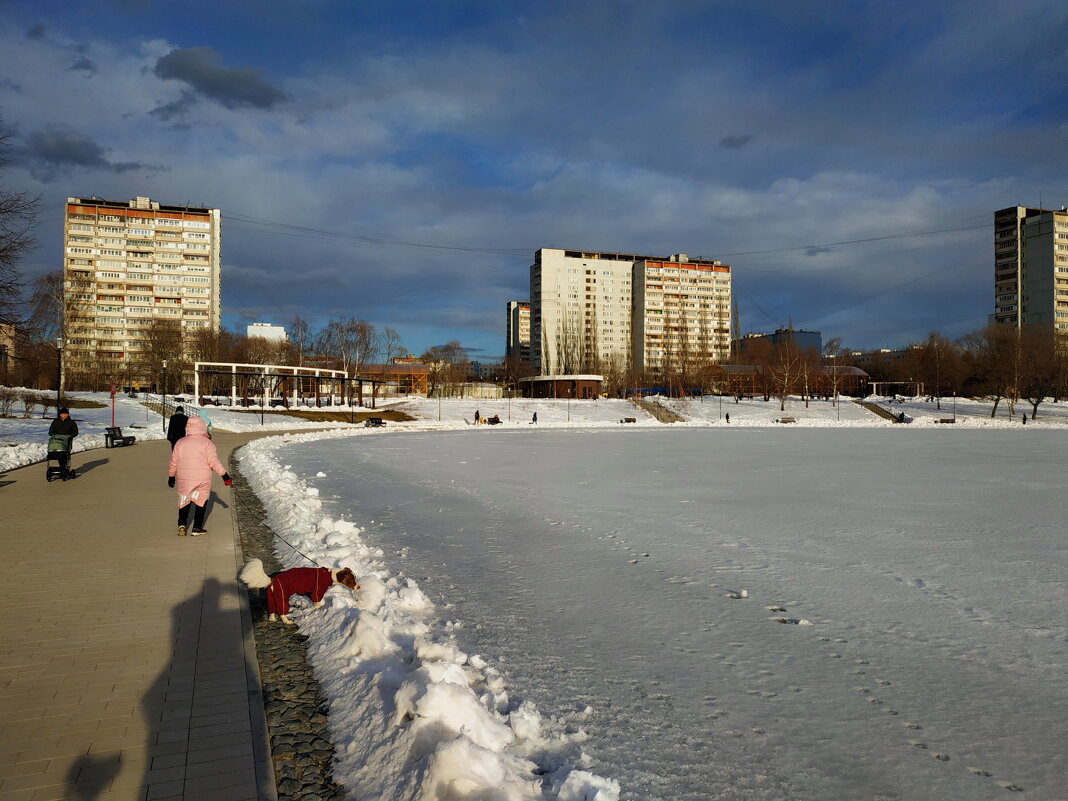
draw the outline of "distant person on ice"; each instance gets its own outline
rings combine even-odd
[[[186,519],[189,505],[195,506],[191,535],[198,536],[208,533],[203,527],[205,515],[205,505],[211,493],[211,477],[213,472],[222,477],[225,485],[230,487],[232,480],[218,459],[216,447],[208,437],[206,424],[198,416],[187,420],[186,436],[179,440],[172,451],[168,471],[168,487],[176,488],[178,495],[178,536],[185,536],[187,529]]]
[[[474,414],[474,423],[475,425],[479,425],[481,421],[480,414],[479,410],[476,410]]]
[[[185,415],[183,406],[177,406],[174,413],[169,420],[166,436],[173,450],[178,441],[185,436],[187,423],[189,418]]]
[[[532,416],[532,420],[531,423],[536,425],[538,421],[537,412],[535,411]]]

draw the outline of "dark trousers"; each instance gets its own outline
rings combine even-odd
[[[206,510],[205,506],[198,506],[194,504],[188,504],[178,509],[178,525],[186,525],[187,512],[190,506],[194,506],[194,514],[193,527],[198,528],[202,528],[203,526]]]

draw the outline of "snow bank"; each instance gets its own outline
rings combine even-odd
[[[381,550],[366,545],[356,524],[324,515],[320,500],[274,454],[284,444],[357,434],[335,431],[276,437],[256,441],[237,452],[245,476],[265,506],[271,526],[285,542],[278,549],[286,567],[308,565],[308,558],[329,568],[351,567],[362,588],[354,594],[336,585],[327,594],[320,610],[305,602],[294,608],[293,618],[309,638],[309,657],[330,706],[329,726],[335,749],[334,779],[348,788],[352,798],[397,801],[412,799],[511,801],[558,799],[565,801],[618,801],[620,790],[618,782],[591,774],[579,744],[584,735],[554,734],[533,705],[512,698],[502,676],[484,658],[462,652],[447,629],[433,622],[434,607],[413,580],[391,573]]]

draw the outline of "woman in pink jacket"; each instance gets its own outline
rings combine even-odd
[[[226,486],[231,486],[232,480],[218,459],[216,448],[208,436],[206,423],[198,417],[190,417],[187,424],[185,436],[177,441],[171,454],[168,473],[168,486],[178,489],[178,535],[183,536],[187,533],[186,520],[188,508],[191,503],[195,508],[191,535],[196,536],[208,533],[203,527],[205,512],[205,504],[210,496],[212,471],[221,476]]]

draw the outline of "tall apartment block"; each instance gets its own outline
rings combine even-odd
[[[1054,211],[1015,205],[994,213],[995,295],[994,313],[990,318],[992,322],[1020,327],[1031,324],[1051,324],[1061,330],[1068,330],[1068,210]]]
[[[220,328],[220,213],[218,209],[165,205],[141,196],[127,202],[85,198],[68,198],[65,210],[64,249],[64,368],[78,371],[89,365],[99,373],[130,381],[151,380],[142,362],[148,328],[154,320],[174,321],[184,340],[201,328]]]
[[[635,263],[632,282],[633,313],[632,332],[633,364],[636,373],[653,372],[719,362],[730,356],[731,267],[718,261],[691,260],[684,254],[678,254],[667,260],[647,258]]]
[[[731,273],[728,265],[678,254],[669,258],[614,253],[575,251],[544,248],[537,251],[530,272],[531,296],[531,360],[541,374],[599,372],[611,366],[640,373],[674,367],[686,359],[720,361],[730,354]]]
[[[530,303],[523,301],[510,301],[507,305],[507,324],[505,358],[530,363]]]

